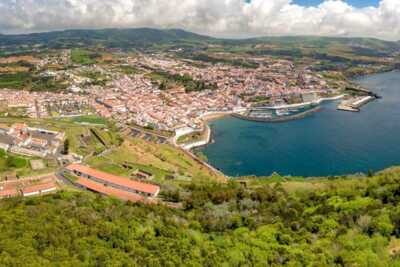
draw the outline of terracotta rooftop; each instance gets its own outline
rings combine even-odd
[[[72,164],[66,167],[69,171],[77,171],[84,174],[89,175],[102,180],[108,182],[116,184],[130,188],[137,191],[151,194],[155,195],[159,192],[160,188],[159,186],[151,184],[143,183],[131,180],[127,178],[114,175],[100,171],[78,164]]]
[[[18,191],[14,188],[12,188],[10,189],[0,190],[0,198],[3,197],[13,196],[17,196],[18,195]]]
[[[137,194],[127,192],[122,190],[116,189],[112,187],[108,187],[101,184],[85,178],[80,178],[75,182],[89,189],[100,193],[118,198],[124,200],[129,200],[135,202],[144,200],[144,197],[141,196]]]
[[[48,183],[35,185],[24,187],[26,188],[22,189],[23,194],[27,194],[41,191],[45,190],[54,189],[52,188],[57,188],[55,183],[54,182],[50,182]]]

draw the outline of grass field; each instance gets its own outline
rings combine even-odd
[[[5,74],[0,74],[0,88],[18,89],[22,89],[24,86],[28,78],[29,79],[31,74],[22,72],[23,73]]]
[[[28,167],[28,160],[24,159],[24,158],[11,155],[7,154],[4,150],[0,149],[0,172],[8,171],[12,169],[21,169],[27,167]]]
[[[117,71],[121,71],[120,72],[128,75],[139,74],[143,72],[134,66],[128,65],[122,65],[117,68]]]
[[[141,139],[127,138],[122,145],[103,157],[92,157],[88,159],[87,163],[93,167],[112,173],[128,176],[137,169],[141,169],[149,172],[153,174],[157,180],[162,181],[168,176],[172,175],[178,179],[183,180],[198,179],[202,180],[215,179],[222,179],[222,178],[191,158],[184,152],[169,145],[163,145],[147,142]],[[133,169],[125,169],[122,165],[127,162]]]
[[[178,144],[184,144],[191,143],[202,140],[204,138],[205,134],[205,132],[196,132],[186,135],[180,137],[177,141]]]
[[[80,123],[96,124],[103,125],[107,125],[107,120],[101,117],[93,115],[89,115],[87,116],[83,116],[75,117],[71,119],[73,122]]]
[[[40,170],[35,171],[31,169],[30,162],[31,158],[12,154],[8,153],[1,149],[0,150],[0,182],[5,176],[28,177],[49,173],[53,171],[57,168],[57,162],[49,160],[45,160],[45,168]]]
[[[82,49],[73,49],[71,52],[71,59],[74,64],[89,65],[96,63],[96,56],[92,52]]]

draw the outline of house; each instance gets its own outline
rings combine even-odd
[[[24,197],[35,196],[51,193],[57,191],[56,181],[54,176],[41,176],[43,177],[20,179],[18,180],[16,179],[0,182],[0,199],[4,198],[8,198],[22,196]]]
[[[79,178],[75,183],[85,188],[101,193],[113,195],[117,194],[128,194],[138,196],[156,198],[160,191],[160,187],[156,185],[130,180],[129,178],[114,175],[93,169],[89,167],[79,164],[69,164],[65,169],[66,171]],[[108,187],[106,191],[104,187]],[[113,190],[112,192],[108,190]]]
[[[14,123],[6,132],[6,128],[0,128],[0,148],[2,149],[11,151],[13,153],[29,156],[41,157],[54,156],[57,152],[60,147],[65,136],[65,133],[46,130],[47,129],[33,128],[29,128],[26,124],[22,123]]]
[[[54,182],[50,182],[48,183],[35,185],[31,185],[26,187],[21,190],[22,194],[24,197],[31,196],[40,195],[52,192],[57,190],[57,187],[55,183]]]
[[[0,186],[0,199],[5,198],[9,198],[18,196],[18,191],[14,188],[5,188],[4,186]]]
[[[154,177],[152,173],[144,171],[139,169],[135,172],[135,176],[142,180],[150,180],[154,178],[152,177]]]

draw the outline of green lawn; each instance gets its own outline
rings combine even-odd
[[[0,88],[20,89],[22,89],[27,81],[30,77],[30,74],[28,73],[16,73],[14,74],[0,74]]]
[[[114,149],[104,157],[99,157],[95,156],[88,159],[86,163],[91,166],[102,170],[120,175],[128,176],[137,169],[141,169],[152,173],[158,181],[163,181],[166,176],[173,175],[177,177],[190,177],[197,180],[223,179],[194,160],[182,151],[170,145],[161,145],[134,138],[126,138],[124,143],[121,146]],[[125,169],[122,165],[127,162],[131,169]]]
[[[96,63],[96,54],[93,53],[89,51],[82,49],[73,49],[71,52],[71,59],[74,64],[86,65],[90,65]]]
[[[28,164],[29,166],[28,160],[24,159],[24,158],[11,155],[5,152],[4,150],[0,149],[0,172],[11,171],[9,170],[16,169],[20,169],[24,168],[29,167]]]
[[[45,161],[46,167],[45,169],[35,171],[31,169],[30,162],[31,158],[12,154],[8,153],[1,149],[0,150],[0,180],[6,176],[11,175],[15,175],[18,177],[28,177],[32,176],[39,175],[51,172],[57,167],[57,162]]]
[[[99,124],[100,125],[107,125],[107,120],[101,117],[93,115],[88,115],[86,116],[81,116],[72,118],[72,121],[78,123]]]

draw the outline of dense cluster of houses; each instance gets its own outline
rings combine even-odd
[[[302,96],[311,94],[320,95],[333,95],[339,92],[340,86],[332,86],[332,81],[328,84],[325,78],[306,67],[296,67],[290,60],[280,60],[269,58],[252,58],[259,66],[255,68],[246,68],[225,64],[212,64],[204,63],[200,64],[160,55],[138,55],[125,57],[125,64],[141,70],[141,73],[127,75],[116,71],[117,66],[109,65],[77,66],[71,69],[53,71],[43,70],[43,75],[51,76],[57,79],[66,79],[70,85],[67,93],[32,92],[5,90],[0,93],[0,103],[4,103],[8,108],[17,107],[26,107],[27,115],[34,118],[40,118],[56,116],[74,116],[95,112],[100,116],[113,118],[121,123],[133,123],[142,126],[171,131],[188,126],[197,129],[201,124],[200,117],[209,112],[232,112],[249,108],[256,102],[262,100],[268,100],[268,105],[281,105],[293,100],[302,101]],[[214,85],[198,91],[187,92],[182,84],[177,83],[174,87],[164,91],[148,74],[154,71],[158,71],[175,75],[185,76],[208,85]],[[105,85],[92,85],[84,73],[95,73],[107,77],[108,81]],[[65,61],[68,53],[64,51],[61,62]],[[48,58],[46,62],[52,62],[53,58]],[[43,69],[47,64],[42,64]]]
[[[65,134],[61,132],[51,131],[44,129],[28,127],[25,123],[15,123],[10,127],[7,125],[0,125],[0,148],[6,151],[9,151],[15,154],[44,158],[55,156],[63,143]]]
[[[25,197],[35,196],[47,194],[55,192],[58,190],[58,185],[57,185],[55,176],[51,175],[44,176],[33,178],[29,178],[18,180],[13,180],[0,182],[0,199],[7,198],[16,197],[20,196]]]

